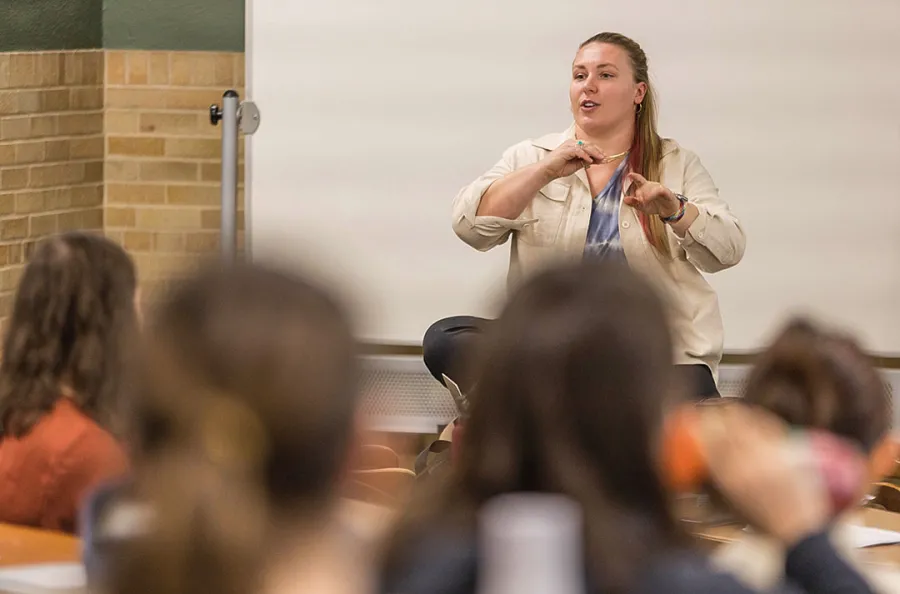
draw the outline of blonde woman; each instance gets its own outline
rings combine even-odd
[[[548,264],[590,257],[622,259],[654,284],[666,301],[675,347],[675,360],[696,397],[718,396],[715,380],[723,346],[723,328],[716,294],[701,274],[729,269],[741,260],[745,247],[745,234],[697,156],[673,140],[660,138],[656,128],[656,106],[645,53],[635,41],[616,33],[600,33],[581,44],[573,62],[569,94],[574,123],[568,130],[519,143],[509,148],[492,168],[461,191],[453,203],[453,229],[461,239],[482,252],[511,240],[510,283],[514,284]],[[433,375],[440,380],[443,373],[468,390],[474,381],[465,367],[474,343],[478,343],[487,321],[470,317],[455,317],[436,322],[424,338],[424,359]]]

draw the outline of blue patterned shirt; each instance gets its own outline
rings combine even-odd
[[[592,209],[584,253],[586,257],[605,257],[624,258],[624,252],[621,244],[619,230],[619,212],[621,204],[623,183],[627,166],[627,157],[622,162],[615,171],[603,190],[593,199]]]

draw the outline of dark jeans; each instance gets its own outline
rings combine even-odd
[[[463,392],[468,392],[475,383],[474,373],[466,365],[473,351],[480,342],[491,321],[486,319],[469,316],[457,316],[440,320],[432,325],[425,334],[423,341],[423,355],[425,364],[433,376],[443,384],[442,375],[445,375],[457,383]],[[698,400],[720,396],[710,370],[706,365],[696,365],[678,365],[678,371],[684,375],[686,385],[691,387],[694,397]]]

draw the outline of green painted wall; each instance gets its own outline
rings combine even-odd
[[[244,0],[103,0],[103,47],[111,49],[238,51],[244,51],[244,31],[245,9]],[[35,0],[0,0],[0,2],[29,2]]]
[[[101,47],[103,34],[101,12],[103,0],[0,0],[0,52],[78,49],[91,49]],[[154,0],[143,0],[149,2]]]
[[[117,49],[201,50],[216,51],[244,51],[245,0],[0,0],[0,52],[106,48]]]

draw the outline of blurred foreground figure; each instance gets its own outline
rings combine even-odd
[[[383,594],[488,594],[481,580],[488,574],[494,584],[514,582],[497,577],[497,571],[528,571],[532,558],[503,556],[502,567],[483,567],[494,558],[478,531],[478,515],[502,496],[529,492],[561,495],[578,504],[583,515],[584,552],[573,571],[584,571],[585,590],[594,593],[741,593],[751,591],[731,576],[714,571],[703,554],[695,551],[671,514],[672,496],[662,482],[661,454],[664,420],[693,390],[673,366],[671,341],[663,305],[650,286],[625,265],[611,261],[590,261],[540,273],[513,295],[488,337],[456,468],[414,507],[400,525],[386,557]],[[779,420],[740,405],[725,406],[717,418],[719,431],[705,435],[710,478],[736,512],[784,546],[786,583],[777,584],[776,591],[869,592],[866,582],[836,554],[826,533],[830,495],[805,475],[798,475],[790,458],[782,455],[785,432],[778,430]]]
[[[31,256],[18,288],[0,362],[0,521],[73,532],[82,500],[96,487],[127,472],[127,455],[115,436],[120,432],[120,403],[125,396],[128,353],[135,347],[137,316],[135,268],[129,256],[118,246],[100,236],[83,233],[68,233],[43,241]]]
[[[891,434],[891,408],[889,395],[881,378],[869,359],[853,339],[818,327],[806,321],[797,320],[789,324],[761,357],[749,380],[744,400],[773,413],[793,427],[824,430],[850,441],[868,457],[868,473],[853,498],[854,503],[862,501],[870,485],[892,472],[897,455],[897,442]],[[724,546],[716,552],[715,559],[722,566],[756,588],[769,588],[783,579],[785,551],[782,544],[766,535],[748,533],[740,540]],[[854,563],[881,592],[898,591],[897,576],[890,578],[884,572],[858,563],[851,530],[845,518],[832,530],[832,538],[843,556]]]
[[[209,269],[179,286],[160,310],[149,333],[146,394],[136,403],[134,416],[137,445],[133,498],[146,506],[139,533],[109,559],[107,590],[124,594],[168,594],[281,592],[356,593],[365,590],[365,561],[361,546],[336,518],[337,491],[354,436],[357,380],[355,345],[345,313],[329,294],[297,277],[249,264],[233,268]]]

